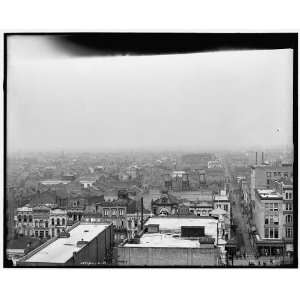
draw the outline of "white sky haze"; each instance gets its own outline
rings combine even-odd
[[[8,151],[135,149],[233,149],[256,146],[265,147],[292,145],[292,91],[292,50],[223,51],[191,54],[140,56],[110,56],[74,57],[60,51],[51,38],[34,36],[14,36],[8,38],[8,87],[7,91],[8,117]]]

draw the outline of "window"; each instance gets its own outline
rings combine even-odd
[[[286,203],[286,207],[284,208],[288,211],[290,211],[294,208],[292,208],[292,203]]]
[[[77,207],[77,201],[74,201],[73,203],[73,207]]]
[[[119,209],[119,215],[122,216],[124,215],[124,209]]]
[[[265,228],[265,236],[263,237],[268,238],[269,238],[269,228]]]
[[[293,236],[293,229],[291,228],[286,228],[286,238],[292,238]]]
[[[49,233],[50,232],[46,231],[45,232],[46,237],[49,237]]]
[[[265,225],[268,225],[269,223],[269,217],[266,217],[265,220]]]
[[[40,236],[39,234],[40,238],[44,238],[44,231],[42,229],[40,232]]]
[[[48,228],[48,221],[45,221],[45,227]]]
[[[265,228],[265,238],[276,239],[280,238],[279,237],[279,232],[278,228]]]
[[[270,179],[267,179],[267,185],[270,185]]]
[[[289,195],[289,199],[292,200],[292,193],[290,191]]]
[[[38,237],[38,231],[35,231],[35,237]]]
[[[35,227],[38,227],[38,221],[36,219],[35,223]]]
[[[273,224],[275,225],[279,225],[279,217],[278,216],[274,216],[273,219]]]
[[[24,222],[27,222],[27,216],[25,214],[23,217]]]
[[[269,177],[271,177],[271,172],[266,172],[266,176]]]
[[[117,210],[116,209],[112,209],[112,216],[116,216],[116,214]]]
[[[33,220],[32,215],[29,215],[29,221],[31,224]]]
[[[277,172],[274,172],[273,175],[276,176],[277,176]]]
[[[279,204],[277,203],[266,203],[265,206],[265,210],[267,211],[271,211],[278,212],[279,208]]]
[[[281,176],[281,172],[278,172],[277,174],[280,178]]]
[[[286,224],[291,224],[293,222],[293,218],[292,215],[286,215]]]
[[[62,226],[65,226],[65,218],[62,218]]]
[[[20,215],[18,215],[18,222],[22,222],[22,216]]]
[[[227,211],[228,211],[228,204],[224,204],[224,210]]]
[[[52,218],[51,221],[51,225],[54,226],[55,225],[54,222],[54,218]]]
[[[108,214],[109,210],[107,209],[103,209],[104,215],[104,216],[108,216]]]
[[[58,217],[56,220],[56,225],[59,226],[60,226],[60,219]]]

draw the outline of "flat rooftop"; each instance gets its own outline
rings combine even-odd
[[[145,233],[140,239],[140,243],[136,244],[130,244],[126,243],[123,247],[161,247],[182,248],[200,248],[200,244],[198,239],[193,239],[183,238],[178,235],[162,233]]]
[[[144,226],[151,225],[159,225],[159,234],[165,234],[169,235],[169,233],[176,234],[181,234],[181,226],[203,226],[205,227],[204,231],[206,236],[210,236],[216,240],[217,234],[217,226],[218,220],[212,217],[196,217],[154,217],[150,218],[145,222]],[[173,244],[173,242],[180,248],[179,243],[177,238],[173,240],[170,236],[168,237],[162,235],[160,237],[162,241],[166,238],[168,238],[167,244]],[[151,233],[145,233],[141,238],[142,240],[145,235],[145,239]],[[151,246],[148,244],[149,248]],[[191,242],[184,242],[187,243]]]
[[[271,189],[257,189],[257,192],[260,198],[264,200],[271,199],[282,199],[282,195],[279,193]]]
[[[63,238],[59,238],[54,241],[27,259],[26,262],[33,262],[56,263],[65,263],[73,256],[73,252],[77,252],[84,247],[77,247],[77,242],[82,240],[89,242],[97,236],[109,226],[109,224],[102,224],[84,223],[79,225],[69,231],[70,237]]]

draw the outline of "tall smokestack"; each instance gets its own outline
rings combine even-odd
[[[257,151],[256,154],[256,164],[257,166],[258,155]]]
[[[262,152],[262,165],[264,162],[264,152]]]
[[[141,197],[141,230],[143,230],[143,224],[144,226],[143,221],[144,223],[143,218],[143,197]]]

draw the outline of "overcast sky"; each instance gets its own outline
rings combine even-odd
[[[238,149],[244,147],[257,147],[287,146],[292,144],[292,50],[227,51],[206,53],[150,56],[75,57],[61,51],[50,38],[33,36],[9,37],[8,44],[8,89],[7,93],[8,111],[8,151],[74,150],[173,149],[187,150],[192,149]]]

